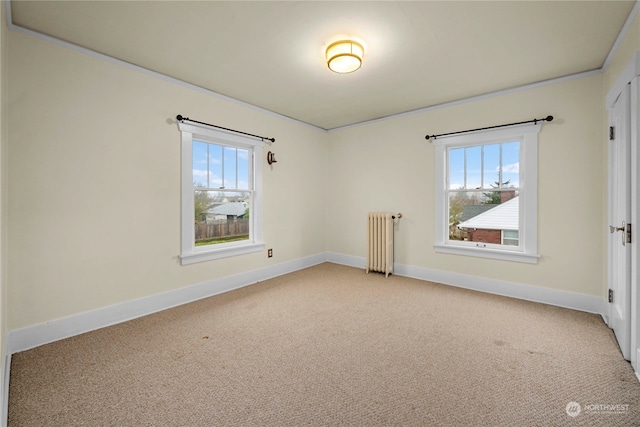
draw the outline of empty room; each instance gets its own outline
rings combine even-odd
[[[0,421],[8,426],[344,426],[627,426],[640,425],[640,315],[638,234],[640,219],[640,20],[637,1],[2,1],[0,42]]]

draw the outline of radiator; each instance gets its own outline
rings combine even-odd
[[[394,216],[390,213],[381,213],[376,212],[368,214],[368,239],[366,273],[371,271],[384,273],[386,277],[393,272],[393,264],[394,260],[393,253],[393,240]]]

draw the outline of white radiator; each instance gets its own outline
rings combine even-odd
[[[380,213],[374,212],[368,214],[368,244],[367,253],[366,274],[371,271],[384,273],[386,277],[393,272],[393,264],[394,260],[393,253],[393,240],[394,216],[390,213]]]

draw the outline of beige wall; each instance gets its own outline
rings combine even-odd
[[[12,30],[9,40],[9,110],[8,269],[8,328],[15,329],[170,290],[314,254],[325,252],[326,132],[212,96]],[[174,119],[177,114],[252,133],[276,137],[273,148],[279,161],[272,169],[265,164],[264,181],[264,238],[268,248],[274,248],[274,257],[269,260],[264,252],[181,267],[178,258],[180,247],[180,135]]]
[[[328,217],[328,251],[364,257],[366,237],[364,222],[368,211],[382,210],[403,213],[396,234],[396,262],[407,265],[599,296],[604,294],[604,247],[602,199],[607,180],[602,161],[607,146],[603,141],[603,107],[602,74],[590,76],[450,107],[331,132],[329,147],[329,212],[341,212]],[[537,265],[435,253],[432,246],[434,241],[434,147],[423,137],[427,134],[434,134],[544,117],[550,114],[556,117],[554,121],[544,125],[539,136],[539,217],[538,232],[540,260]]]
[[[8,111],[6,102],[7,84],[7,38],[8,32],[6,20],[5,5],[5,1],[0,1],[0,355],[5,355],[7,324],[6,272],[6,233],[7,229],[6,224],[6,210],[7,204],[6,197],[7,193],[6,164],[6,147],[8,139],[7,124],[7,115]],[[1,361],[0,366],[3,366],[4,360]]]
[[[605,283],[606,161],[604,94],[609,81],[638,47],[636,21],[627,41],[607,72],[458,105],[326,133],[313,128],[165,81],[16,31],[9,32],[8,60],[1,63],[9,72],[9,90],[2,88],[2,96],[9,101],[8,126],[2,126],[8,164],[3,192],[8,249],[6,253],[7,329],[16,329],[262,267],[327,251],[364,257],[366,211],[381,210],[404,213],[397,229],[396,261],[400,264],[600,296],[605,295]],[[539,263],[534,265],[434,253],[432,246],[434,235],[433,148],[424,135],[541,117],[550,114],[557,118],[540,132],[539,185]],[[173,118],[178,114],[276,138],[277,165],[264,167],[264,238],[276,256],[268,260],[264,252],[187,266],[179,265],[180,235],[179,134]]]

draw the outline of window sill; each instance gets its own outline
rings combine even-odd
[[[251,253],[263,251],[265,247],[264,242],[259,242],[223,248],[211,249],[199,251],[195,251],[191,253],[184,254],[180,257],[182,265],[186,265],[201,262],[229,257]]]
[[[537,264],[540,254],[535,254],[486,248],[464,247],[441,244],[436,244],[434,247],[436,253],[442,253],[460,255],[470,256],[518,262]]]

